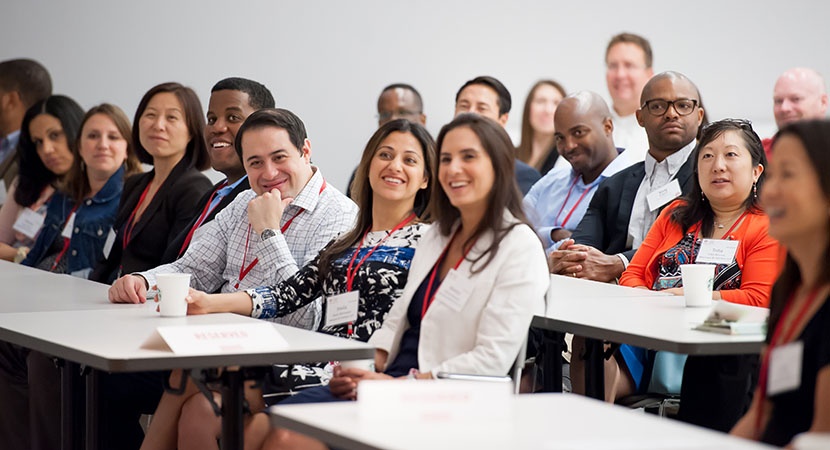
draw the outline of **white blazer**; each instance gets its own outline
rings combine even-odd
[[[473,263],[465,259],[457,270],[469,279],[474,286],[471,294],[458,312],[437,296],[422,320],[418,353],[419,371],[424,372],[431,371],[434,377],[439,371],[489,375],[504,375],[509,372],[527,336],[529,325],[534,314],[544,314],[546,293],[550,277],[542,243],[530,226],[520,224],[512,229],[500,243],[497,254],[484,269],[474,274],[470,272]],[[407,284],[388,314],[381,328],[374,333],[369,343],[389,353],[387,365],[392,363],[397,355],[403,334],[409,327],[407,312],[414,293],[428,275],[448,243],[458,224],[454,225],[450,236],[443,236],[436,224],[422,237],[412,261]],[[467,258],[473,258],[481,254],[492,243],[493,233],[487,233],[478,239]],[[506,211],[504,219],[513,224],[518,220]]]

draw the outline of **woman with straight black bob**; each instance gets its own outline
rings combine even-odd
[[[154,167],[150,171],[126,179],[115,226],[116,234],[114,245],[106,260],[97,266],[89,279],[110,284],[121,275],[147,270],[172,261],[161,260],[168,245],[190,222],[198,212],[198,199],[213,186],[201,172],[211,166],[204,137],[205,117],[198,97],[193,90],[178,83],[162,83],[150,89],[141,99],[133,121],[132,138],[138,160]]]

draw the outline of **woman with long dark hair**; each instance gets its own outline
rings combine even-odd
[[[191,291],[189,313],[237,312],[263,319],[285,316],[322,296],[324,311],[334,302],[357,301],[357,314],[349,321],[337,321],[321,324],[320,332],[344,338],[366,341],[379,328],[406,284],[409,268],[418,243],[428,227],[423,221],[432,189],[431,171],[435,164],[435,143],[423,126],[400,118],[382,125],[367,143],[357,170],[352,191],[360,211],[354,228],[333,241],[320,252],[319,256],[292,276],[275,285],[226,294],[209,294]],[[204,395],[189,383],[184,395],[164,394],[142,447],[146,449],[177,448],[215,448],[221,423]],[[247,394],[252,412],[258,412],[263,404],[270,404],[276,397],[270,396],[266,385],[263,389],[249,390]],[[302,385],[313,386],[327,382],[330,375],[326,373],[324,363],[311,368],[314,372],[305,374]],[[261,435],[268,429],[266,423],[264,430],[252,430],[248,432]],[[218,393],[213,400],[220,401]],[[263,393],[268,396],[263,403]]]
[[[140,171],[140,165],[133,152],[130,140],[130,125],[126,116],[118,107],[108,104],[102,104],[89,110],[82,120],[77,141],[71,148],[74,160],[63,187],[49,201],[43,229],[34,246],[22,264],[36,267],[58,273],[68,273],[85,279],[95,264],[102,256],[107,239],[111,232],[121,195],[124,178]]]
[[[0,210],[0,259],[21,262],[26,257],[42,227],[46,212],[46,205],[73,165],[74,150],[84,111],[72,98],[61,95],[53,95],[33,105],[27,111],[22,122],[18,153],[19,163],[18,174],[9,191],[7,199]]]
[[[537,170],[543,176],[555,166],[569,164],[559,154],[556,147],[554,137],[555,130],[554,123],[554,117],[557,107],[566,95],[564,87],[559,83],[553,80],[539,80],[531,89],[525,101],[522,119],[520,143],[516,150],[516,157]]]
[[[792,123],[782,128],[774,138],[766,186],[761,192],[761,201],[770,218],[769,232],[788,250],[783,270],[772,291],[770,316],[758,385],[750,409],[732,430],[732,434],[778,446],[793,446],[796,435],[807,432],[830,433],[830,297],[830,151],[830,122],[824,120]]]
[[[520,193],[513,174],[513,147],[504,129],[492,120],[473,114],[461,114],[442,129],[437,140],[439,163],[434,175],[442,189],[434,189],[430,207],[434,210],[435,223],[422,240],[413,260],[407,285],[382,326],[368,342],[376,346],[375,371],[352,368],[336,368],[328,388],[311,389],[285,401],[292,403],[356,399],[356,387],[362,380],[402,378],[432,379],[439,371],[489,375],[508,374],[526,339],[533,314],[542,314],[549,276],[542,244],[524,217]],[[281,429],[271,433],[264,448],[314,448],[323,444]]]

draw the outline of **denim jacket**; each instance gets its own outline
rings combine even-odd
[[[104,186],[94,197],[85,199],[75,212],[74,225],[69,247],[63,257],[68,263],[67,273],[86,278],[91,269],[103,256],[104,246],[114,223],[123,186],[124,167],[112,175]],[[60,236],[75,202],[65,193],[57,191],[50,200],[47,207],[47,214],[42,228],[33,247],[22,264],[35,267],[46,256],[55,239]]]

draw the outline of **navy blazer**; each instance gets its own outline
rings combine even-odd
[[[608,255],[623,253],[630,262],[636,250],[628,246],[628,229],[635,197],[641,183],[645,175],[645,162],[639,162],[602,181],[596,191],[582,220],[573,233],[572,238],[576,243],[588,245],[594,247]],[[691,190],[692,182],[692,161],[690,157],[681,167],[675,177],[681,186],[682,191],[684,196]]]
[[[539,171],[525,163],[515,158],[515,177],[523,197],[528,193],[531,188],[541,177]]]
[[[126,274],[147,270],[172,261],[163,259],[165,251],[174,238],[201,212],[198,201],[211,187],[211,181],[184,159],[175,166],[133,228],[127,248],[123,248],[123,237],[125,226],[146,187],[154,177],[154,171],[132,176],[126,180],[115,225],[116,238],[109,256],[98,264],[88,279],[110,284],[122,273]]]
[[[183,254],[186,249],[182,250],[182,247],[187,236],[211,198],[212,194],[221,187],[225,180],[216,184],[200,198],[197,204],[198,208],[198,212],[182,231],[170,242],[162,258],[164,260],[176,260]],[[216,207],[208,213],[200,226],[201,226],[213,220],[217,213],[221,211],[235,199],[238,194],[250,188],[249,180],[246,176],[233,190],[220,200]]]

